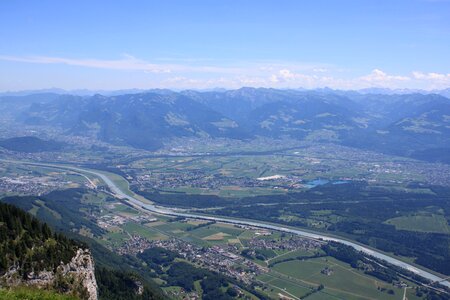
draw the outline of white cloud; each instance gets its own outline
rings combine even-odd
[[[167,73],[171,72],[170,68],[167,66],[152,64],[129,55],[124,55],[122,59],[114,60],[85,59],[76,59],[56,57],[36,56],[25,57],[7,56],[0,56],[0,60],[21,62],[41,64],[64,64],[74,66],[119,70],[138,70],[155,73]]]
[[[166,59],[162,62],[155,63],[140,59],[130,55],[124,55],[119,59],[106,60],[98,59],[81,59],[43,56],[29,56],[25,57],[0,55],[0,60],[6,61],[39,64],[61,64],[65,65],[118,71],[119,72],[107,72],[115,75],[115,82],[127,82],[127,86],[114,86],[110,88],[132,88],[133,82],[141,88],[149,87],[178,88],[211,88],[215,87],[236,88],[244,86],[284,88],[313,88],[328,87],[338,89],[356,89],[372,87],[429,89],[440,89],[450,87],[450,74],[415,71],[408,74],[391,74],[376,68],[366,75],[349,77],[349,71],[329,65],[321,64],[305,64],[293,62],[243,62],[227,63],[210,60],[187,60],[183,61]],[[50,86],[58,85],[59,78],[46,78]],[[133,76],[124,76],[119,71],[134,71]],[[67,72],[67,79],[71,76],[72,72]],[[75,86],[71,88],[82,88],[86,86]]]
[[[317,75],[313,69],[312,74],[296,72],[292,70],[288,69],[281,69],[275,73],[270,75],[269,80],[275,87],[290,88],[296,88],[300,87],[307,88],[326,87],[325,86],[338,88],[342,84],[342,80],[338,79],[326,74]]]
[[[416,79],[435,80],[450,80],[450,73],[448,74],[435,73],[433,72],[429,73],[425,73],[417,71],[413,71],[412,74]]]
[[[274,74],[273,73],[270,77],[270,82],[274,83],[278,83],[280,80],[277,78],[279,77]]]
[[[424,85],[429,89],[438,89],[449,88],[450,86],[450,73],[445,74],[441,73],[429,72],[429,73],[417,71],[413,71],[415,72],[412,72],[412,76],[416,81],[421,83]]]
[[[407,75],[388,74],[388,73],[379,69],[375,69],[367,75],[351,78],[342,78],[325,72],[318,74],[317,72],[305,73],[295,72],[287,68],[278,70],[278,72],[271,74],[268,81],[273,85],[279,87],[301,87],[308,88],[327,87],[339,89],[356,89],[373,87],[398,88],[438,89],[450,87],[450,74],[427,73],[417,72],[413,72]]]
[[[286,69],[283,69],[279,71],[279,73],[280,77],[281,77],[286,80],[290,80],[294,79],[300,75],[301,74],[293,74],[290,70]]]
[[[366,82],[372,85],[380,85],[386,87],[395,86],[398,82],[407,81],[411,79],[410,77],[406,76],[394,75],[390,75],[386,73],[379,69],[374,69],[371,73],[365,76],[360,77],[359,80]]]
[[[233,73],[241,71],[239,68],[226,68],[214,66],[195,66],[179,64],[161,64],[151,63],[133,56],[125,54],[122,59],[111,60],[67,58],[42,56],[30,56],[24,57],[0,55],[0,60],[7,61],[42,64],[63,64],[73,66],[78,66],[92,68],[119,70],[142,71],[149,73],[160,73],[183,72],[219,73]]]

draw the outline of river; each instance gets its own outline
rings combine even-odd
[[[176,211],[179,209],[156,206],[152,204],[145,203],[138,199],[129,195],[118,187],[106,174],[90,169],[85,169],[77,167],[67,166],[54,164],[32,163],[27,162],[3,160],[3,161],[17,163],[50,167],[55,168],[71,170],[83,173],[87,173],[95,176],[101,178],[104,182],[117,197],[124,199],[135,205],[151,212],[166,215],[183,217],[223,222],[233,224],[250,226],[290,233],[310,238],[319,239],[326,241],[335,241],[350,246],[359,251],[361,251],[376,258],[384,260],[391,264],[408,270],[434,282],[439,282],[443,285],[450,288],[450,282],[445,278],[438,276],[420,268],[375,250],[341,238],[328,236],[321,233],[306,231],[257,221],[253,221],[213,216],[182,212]]]

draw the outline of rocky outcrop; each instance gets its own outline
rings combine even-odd
[[[96,282],[95,275],[94,262],[89,250],[78,249],[76,254],[68,264],[63,264],[58,267],[56,272],[57,276],[68,277],[75,278],[75,282],[78,282],[81,288],[85,289],[87,293],[84,298],[90,300],[97,300],[97,295],[98,287]]]
[[[19,268],[12,268],[0,278],[0,286],[11,286],[24,285],[42,288],[54,289],[62,293],[75,295],[84,300],[98,300],[98,288],[95,276],[95,271],[94,262],[91,254],[88,249],[78,249],[75,255],[68,264],[61,263],[54,271],[42,271],[37,273],[31,272],[26,275],[26,279],[19,275]]]

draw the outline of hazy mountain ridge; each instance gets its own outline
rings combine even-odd
[[[64,96],[60,99],[48,103],[32,105],[20,115],[19,120],[27,124],[40,125],[45,124],[59,126],[73,134],[84,135],[92,131],[99,139],[115,144],[123,144],[151,150],[160,147],[162,139],[174,136],[206,136],[236,138],[246,137],[244,133],[240,131],[236,123],[217,112],[191,99],[179,94],[173,93],[163,95],[152,93],[133,94],[109,97],[98,95],[87,98],[72,96]]]
[[[450,162],[445,150],[450,148],[450,99],[434,94],[367,94],[327,90],[317,90],[313,91],[242,88],[237,90],[200,92],[196,91],[175,92],[166,90],[146,93],[111,96],[96,95],[89,97],[50,94],[46,97],[37,94],[34,102],[33,96],[15,97],[0,97],[0,104],[14,115],[17,121],[25,124],[58,126],[74,135],[93,135],[106,142],[151,150],[155,150],[162,146],[163,141],[175,137],[200,137],[246,139],[258,136],[278,137],[285,136],[301,140],[324,141],[400,155],[410,156],[428,160]],[[11,98],[16,98],[19,108],[11,104]],[[436,156],[436,151],[442,154]]]
[[[155,93],[159,93],[163,94],[178,91],[182,93],[187,92],[196,92],[201,93],[214,92],[221,93],[238,91],[242,89],[259,89],[255,88],[245,87],[237,90],[231,90],[223,88],[198,89],[192,90],[174,90],[161,88],[145,89],[132,88],[130,89],[109,90],[75,89],[67,89],[55,88],[39,89],[21,90],[0,92],[0,97],[9,96],[25,96],[39,94],[43,94],[68,95],[66,94],[81,96],[92,96],[97,94],[101,94],[106,96],[110,96],[128,94]],[[425,95],[432,94],[436,94],[448,97],[450,96],[450,88],[442,89],[425,90],[423,89],[402,89],[380,88],[375,87],[356,90],[347,90],[335,89],[324,87],[325,88],[307,89],[302,88],[294,89],[278,89],[281,91],[291,91],[314,92],[327,93],[344,94],[353,93],[362,94],[395,95],[412,94],[417,93]],[[263,89],[278,90],[274,88],[258,88]]]

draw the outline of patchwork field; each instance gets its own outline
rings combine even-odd
[[[268,263],[272,264],[276,263],[285,259],[294,258],[300,256],[310,256],[314,255],[314,252],[300,249],[298,250],[289,251],[281,253],[271,258],[267,261]]]
[[[163,240],[168,238],[164,235],[160,233],[149,230],[145,225],[143,225],[133,222],[127,222],[122,228],[127,232],[131,234],[136,234],[146,238],[150,240]]]
[[[274,266],[270,273],[259,276],[260,280],[274,287],[300,297],[311,291],[311,288],[315,288],[322,284],[324,289],[316,292],[309,296],[308,299],[403,299],[403,290],[395,288],[388,284],[352,268],[346,264],[329,257],[323,257],[300,261],[298,260],[281,263]],[[411,292],[409,299],[415,299]],[[395,294],[387,293],[391,289]],[[327,274],[325,270],[330,270]]]
[[[399,230],[404,230],[424,232],[432,232],[450,234],[450,228],[445,217],[439,214],[426,213],[417,214],[408,216],[404,216],[390,219],[385,222],[385,223],[393,225]]]
[[[306,188],[303,184],[318,178],[325,178],[331,180],[338,180],[342,179],[355,180],[364,179],[389,184],[394,182],[403,186],[406,182],[427,180],[421,171],[429,166],[423,164],[420,170],[407,159],[389,156],[376,155],[366,162],[363,158],[367,158],[367,154],[344,148],[331,148],[325,145],[319,147],[300,147],[288,150],[268,152],[267,154],[251,155],[233,154],[235,155],[160,157],[145,158],[131,162],[128,166],[124,166],[124,171],[131,170],[136,177],[145,176],[139,180],[139,186],[147,188],[155,188],[163,192],[183,192],[189,194],[218,195],[224,197],[241,197],[261,195],[270,195],[284,193],[292,189],[301,189]],[[361,164],[352,163],[356,157],[361,157]],[[229,149],[223,149],[224,153]],[[260,180],[266,178],[272,180]]]
[[[225,233],[219,232],[220,233],[213,234],[209,236],[204,237],[203,239],[207,241],[221,241],[225,239],[229,235]]]

